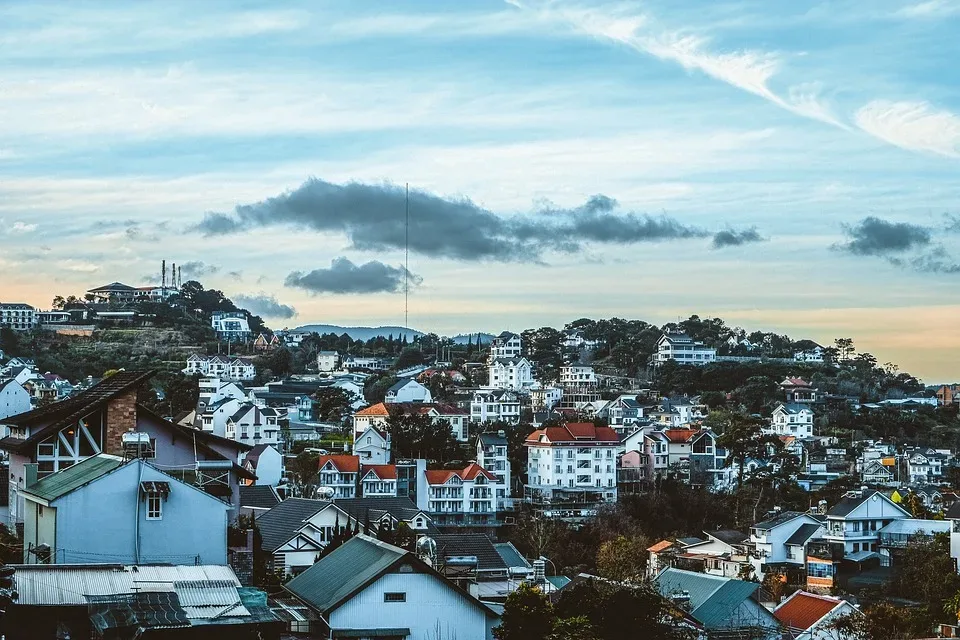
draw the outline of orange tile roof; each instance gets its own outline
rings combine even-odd
[[[356,416],[376,416],[387,417],[391,415],[384,402],[381,402],[363,409],[354,414]]]
[[[332,463],[337,470],[342,473],[355,473],[359,471],[359,457],[350,455],[326,455],[320,457],[318,463],[318,469],[322,469],[328,462]]]
[[[496,477],[491,473],[476,463],[470,463],[463,471],[460,475],[463,480],[467,481],[474,480],[479,475],[484,475],[488,480],[495,481]]]
[[[647,551],[655,553],[661,552],[673,546],[672,542],[668,540],[663,540],[646,549]]]
[[[690,429],[667,429],[662,432],[670,442],[679,442],[677,443],[687,442],[700,433],[700,430]]]
[[[367,473],[371,472],[375,473],[378,478],[382,480],[396,480],[397,478],[396,465],[363,465],[363,474],[365,477]]]
[[[799,591],[774,610],[774,616],[787,627],[791,629],[807,630],[841,603],[839,599],[812,594],[804,591]]]
[[[425,473],[427,483],[431,485],[437,485],[446,483],[449,479],[455,475],[458,475],[458,472],[449,470],[427,470]]]

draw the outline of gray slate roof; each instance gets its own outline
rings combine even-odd
[[[412,519],[419,513],[423,513],[409,497],[361,497],[359,498],[335,499],[333,503],[359,522],[364,523],[369,509],[371,521],[375,521],[384,513],[388,513],[399,521],[406,521]]]
[[[734,545],[742,543],[748,539],[749,535],[743,532],[735,530],[728,530],[722,529],[720,530],[704,532],[711,536],[727,544]]]
[[[270,509],[278,505],[281,501],[274,487],[267,485],[248,485],[239,487],[240,501],[240,507],[244,507]]]
[[[278,548],[291,539],[307,520],[329,504],[325,501],[307,499],[303,498],[288,498],[266,512],[257,521],[262,540],[261,548],[268,553],[272,553]]]
[[[805,523],[798,528],[785,542],[786,545],[795,545],[797,546],[805,544],[816,532],[821,526],[817,524]]]
[[[430,536],[436,541],[438,554],[438,558],[442,558],[454,556],[474,556],[478,559],[478,571],[503,571],[509,568],[497,550],[492,540],[484,534],[468,533],[453,533],[451,534],[437,534]]]
[[[787,522],[802,515],[801,513],[792,511],[786,511],[768,519],[753,525],[753,528],[763,530],[768,530]]]

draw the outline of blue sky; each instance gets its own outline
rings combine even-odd
[[[139,285],[166,259],[186,266],[229,295],[272,296],[298,315],[270,318],[274,327],[308,322],[400,324],[404,299],[394,290],[404,253],[393,243],[363,243],[383,225],[372,217],[364,229],[340,229],[331,218],[357,215],[323,201],[325,223],[290,215],[285,199],[271,201],[255,221],[235,209],[301,190],[310,178],[332,187],[362,182],[367,204],[385,219],[403,212],[381,187],[400,184],[436,197],[438,220],[457,215],[465,198],[496,225],[543,224],[556,242],[520,243],[504,257],[451,258],[445,246],[474,236],[468,220],[454,230],[431,224],[435,248],[411,253],[411,325],[444,333],[562,324],[577,317],[614,315],[663,322],[691,314],[718,315],[747,328],[769,328],[823,341],[851,334],[861,347],[932,380],[954,379],[960,346],[957,226],[960,179],[960,0],[833,2],[706,1],[568,2],[470,0],[457,2],[166,2],[157,4],[4,2],[0,8],[0,297],[47,306],[54,293],[69,294],[115,279]],[[598,193],[618,202],[599,222],[624,228],[604,239],[576,235],[597,217],[583,208]],[[759,240],[714,249],[710,236],[727,228]],[[631,226],[666,222],[690,233],[630,236]],[[213,235],[201,223],[209,213],[226,215],[241,228]]]

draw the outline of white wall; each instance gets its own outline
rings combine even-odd
[[[486,615],[464,595],[445,583],[440,576],[422,573],[392,573],[383,576],[330,614],[329,620],[332,629],[410,628],[409,640],[492,640],[492,630],[500,621]],[[384,592],[406,592],[406,603],[385,603]]]

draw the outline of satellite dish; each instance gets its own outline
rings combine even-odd
[[[336,492],[334,488],[325,486],[323,487],[317,487],[316,494],[317,498],[321,499],[325,499],[329,500],[333,498]]]

